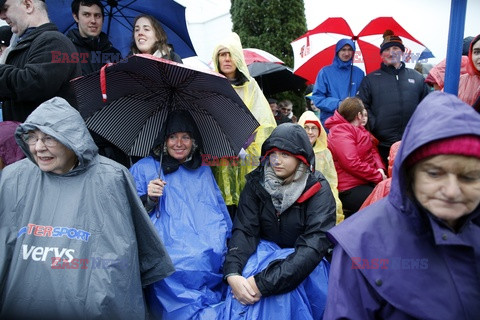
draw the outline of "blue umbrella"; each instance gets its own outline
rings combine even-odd
[[[168,41],[174,48],[175,52],[184,58],[196,55],[194,48],[188,33],[185,16],[185,7],[172,0],[107,0],[103,1],[105,8],[105,18],[103,26],[103,31],[108,35],[111,42],[121,52],[124,57],[129,53],[132,40],[133,26],[134,17],[142,13],[148,14],[153,16],[160,21],[168,37]],[[51,21],[56,24],[59,29],[62,33],[66,33],[73,28],[77,28],[71,12],[71,4],[72,0],[46,0]]]

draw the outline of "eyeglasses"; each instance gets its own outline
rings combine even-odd
[[[292,109],[282,107],[281,109],[285,111],[292,111]]]
[[[41,140],[44,145],[48,147],[54,147],[58,144],[58,140],[48,135],[43,136],[45,137],[40,138],[36,136],[33,134],[24,134],[22,138],[28,145],[32,146],[36,145],[39,140]]]
[[[308,132],[313,131],[311,132],[315,132],[319,130],[317,126],[308,127],[306,126],[303,128]]]

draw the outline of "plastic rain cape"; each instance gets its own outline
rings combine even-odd
[[[147,294],[147,298],[151,308],[156,316],[161,315],[165,319],[223,319],[225,293],[227,286],[222,280],[222,267],[227,248],[225,243],[230,235],[232,224],[223,199],[209,167],[202,166],[194,170],[189,170],[180,165],[178,170],[161,178],[167,182],[158,206],[151,212],[151,218],[174,264],[176,270],[174,274],[150,287]],[[139,161],[130,169],[136,181],[137,191],[140,196],[147,194],[147,188],[149,181],[158,178],[160,164],[152,157],[148,157]]]
[[[165,277],[173,272],[173,267],[136,192],[132,177],[126,168],[111,160],[97,155],[97,149],[80,115],[62,99],[48,101],[39,106],[17,130],[17,141],[28,158],[8,166],[0,172],[0,318],[53,319],[145,319],[146,315],[142,287]],[[18,135],[37,128],[50,135],[75,152],[79,160],[78,166],[64,175],[41,171],[34,161],[27,146]]]
[[[240,72],[249,80],[240,86],[232,86],[260,124],[254,134],[255,136],[254,140],[245,151],[247,154],[245,160],[241,161],[241,165],[235,165],[227,162],[212,168],[217,182],[227,205],[238,205],[240,194],[246,182],[245,175],[255,169],[259,164],[262,144],[268,137],[276,126],[276,122],[267,100],[254,78],[250,76],[243,54],[242,47],[239,37],[236,33],[232,33],[217,46],[214,51],[212,60],[214,65],[215,71],[219,72],[218,59],[218,52],[223,48],[228,48],[231,54],[232,59]]]
[[[302,320],[322,319],[327,297],[328,277],[330,264],[324,258],[314,270],[296,289],[284,294],[277,295],[261,298],[259,302],[249,306],[240,304],[237,300],[233,299],[230,287],[229,286],[226,302],[225,319],[234,320],[265,320],[269,319]],[[294,252],[294,248],[286,248],[282,249],[274,243],[266,240],[261,240],[256,251],[249,259],[243,271],[243,276],[247,278],[258,273],[267,267],[270,262],[279,259],[284,259],[290,254]]]

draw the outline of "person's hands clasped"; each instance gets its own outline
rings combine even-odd
[[[163,190],[166,183],[167,182],[160,179],[154,179],[149,182],[148,187],[147,193],[150,199],[156,202],[156,200],[157,202],[159,197],[163,195]]]
[[[251,276],[248,280],[242,276],[238,275],[232,275],[227,278],[227,281],[231,288],[232,289],[233,297],[238,300],[241,304],[246,305],[250,305],[255,303],[259,301],[261,297],[261,295],[255,283],[255,280]],[[253,286],[251,285],[253,280]]]

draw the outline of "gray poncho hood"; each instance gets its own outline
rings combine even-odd
[[[27,144],[22,140],[22,135],[26,133],[37,129],[48,135],[52,136],[68,148],[74,151],[80,163],[74,171],[83,171],[97,162],[98,149],[93,140],[80,114],[66,102],[63,98],[55,97],[42,104],[33,112],[29,116],[24,123],[17,128],[15,136],[17,143],[31,161],[35,162]]]

